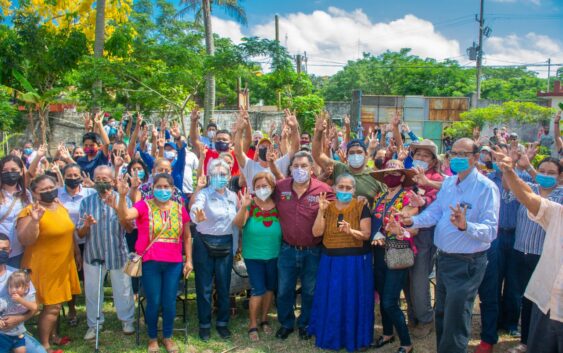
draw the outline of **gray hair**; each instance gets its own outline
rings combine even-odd
[[[354,188],[356,188],[356,182],[355,177],[350,174],[346,173],[342,173],[344,174],[341,174],[337,177],[336,177],[334,185],[338,185],[340,181],[341,181],[344,179],[350,179],[352,182]]]
[[[290,166],[292,165],[295,159],[300,158],[307,158],[312,167],[314,163],[314,161],[312,156],[310,152],[304,151],[299,151],[294,154],[290,161]]]
[[[98,165],[94,170],[93,176],[94,174],[94,176],[99,172],[103,170],[108,170],[113,178],[114,176],[114,169],[111,167],[107,165]]]
[[[229,165],[223,160],[219,158],[218,158],[211,160],[208,165],[207,171],[207,175],[211,176],[212,175],[214,170],[218,168],[223,168],[227,173],[229,178],[231,177],[231,173]]]

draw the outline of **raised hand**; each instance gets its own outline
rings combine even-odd
[[[32,207],[30,215],[33,220],[37,222],[42,218],[46,210],[46,209],[37,202],[35,202]]]
[[[289,128],[293,130],[297,128],[298,124],[297,119],[294,112],[292,112],[288,109],[286,109],[284,110],[285,116],[285,120],[286,124]]]
[[[369,140],[369,144],[368,148],[371,149],[376,149],[379,145],[379,140],[377,138],[373,137],[372,136]]]
[[[161,120],[160,125],[160,129],[161,133],[165,131],[167,129],[168,125],[168,120],[165,118]]]
[[[350,124],[350,116],[347,114],[344,118],[344,124],[345,126],[349,126]]]
[[[538,151],[538,147],[537,143],[532,143],[534,144],[530,144],[526,149],[526,155],[528,159],[529,160],[533,160],[536,155]]]
[[[402,124],[401,125],[402,132],[403,131],[407,133],[409,133],[411,131],[410,128],[407,123],[404,123]]]
[[[198,179],[197,184],[197,188],[201,189],[206,187],[207,185],[207,177],[205,175],[201,175]]]
[[[163,131],[161,131],[157,140],[157,144],[158,148],[163,149],[166,141],[165,140],[165,136]]]
[[[117,132],[116,137],[117,141],[123,141],[124,133],[123,129],[121,124],[119,124],[119,126],[117,128]]]
[[[61,158],[66,161],[70,159],[71,159],[70,153],[64,143],[65,142],[61,142],[58,147],[58,150]]]
[[[492,152],[493,156],[495,159],[499,168],[504,172],[508,172],[512,171],[513,165],[513,159],[502,152],[502,150],[497,146],[496,145],[494,149]]]
[[[181,133],[178,122],[176,121],[174,121],[171,126],[170,133],[172,137],[176,140],[179,140],[181,137]]]
[[[116,169],[122,168],[120,167],[124,164],[124,160],[122,156],[121,158],[121,155],[114,153],[114,163],[113,163]]]
[[[190,120],[192,121],[196,121],[196,122],[200,119],[199,112],[199,107],[197,106],[195,106],[191,112],[190,116]]]
[[[554,123],[559,123],[561,118],[561,111],[558,111],[556,114],[554,119]]]
[[[321,115],[317,115],[315,125],[315,133],[318,134],[322,134],[327,128],[327,123],[323,116]]]
[[[244,192],[240,191],[239,192],[239,199],[241,203],[241,207],[242,207],[246,208],[250,206],[252,202],[252,196],[249,191],[247,187]]]
[[[391,121],[391,125],[394,127],[399,127],[399,126],[401,122],[401,116],[399,112],[400,111],[396,111]]]
[[[399,149],[397,159],[401,161],[404,161],[408,156],[408,150],[404,148],[400,148],[400,151]]]
[[[95,184],[91,179],[87,173],[86,172],[82,172],[83,182],[83,186],[89,188],[93,187]]]
[[[462,208],[458,203],[455,208],[450,206],[451,212],[450,219],[451,223],[459,229],[463,230],[467,229],[466,215],[467,209],[467,205],[466,205]]]
[[[339,148],[337,151],[337,155],[338,155],[341,162],[343,163],[347,163],[347,159],[346,154],[343,150]]]
[[[199,223],[203,222],[206,220],[207,220],[205,212],[203,209],[195,209],[194,213],[196,217],[196,221]]]
[[[88,228],[97,223],[96,219],[90,214],[84,214],[83,218],[84,222],[84,227],[88,227]]]
[[[420,167],[416,167],[412,169],[416,172],[415,176],[413,176],[413,180],[420,186],[428,186],[430,182],[430,181],[426,176],[424,169]]]
[[[141,113],[139,112],[137,112],[136,119],[136,126],[138,126],[140,128],[142,124],[144,119]]]
[[[327,200],[325,191],[319,194],[319,210],[324,211],[322,212],[326,211],[330,204],[330,201]]]
[[[40,145],[37,151],[37,156],[42,157],[43,157],[47,154],[48,148],[48,144],[43,144],[41,145]]]
[[[272,145],[269,145],[268,150],[267,148],[267,153],[266,158],[267,162],[273,162],[277,159],[277,155],[275,150]]]
[[[105,113],[102,111],[98,111],[100,112],[97,112],[94,118],[94,123],[99,126],[103,126],[103,118]]]
[[[412,191],[410,191],[409,194],[409,204],[410,206],[419,208],[424,206],[426,204],[426,200],[420,195],[419,194]]]
[[[117,190],[121,197],[122,195],[122,197],[126,196],[129,191],[129,185],[127,182],[127,178],[131,178],[129,174],[124,175],[126,176],[119,176],[117,179]]]

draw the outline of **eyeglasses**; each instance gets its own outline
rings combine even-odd
[[[470,157],[475,154],[473,152],[469,152],[461,151],[460,152],[450,151],[449,154],[451,158],[460,157]]]

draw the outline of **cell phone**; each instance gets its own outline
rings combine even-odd
[[[338,224],[344,220],[344,218],[343,214],[339,214],[337,218],[337,227],[340,225]]]

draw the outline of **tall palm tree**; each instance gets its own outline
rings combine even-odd
[[[104,49],[105,39],[105,18],[106,0],[97,0],[96,3],[95,35],[94,50],[94,58],[102,58]],[[102,89],[102,80],[97,80],[94,84],[93,89],[93,93],[95,105],[94,110],[99,110],[97,98],[100,96]]]
[[[244,25],[248,24],[245,10],[240,4],[238,0],[180,0],[181,4],[185,4],[185,7],[178,12],[178,16],[182,16],[190,12],[195,12],[195,20],[200,23],[203,22],[205,33],[206,53],[209,55],[214,55],[215,51],[211,17],[213,7],[221,7],[233,18],[238,22]],[[215,78],[212,72],[206,75],[206,81],[204,107],[204,126],[207,125],[213,114],[215,103]]]

